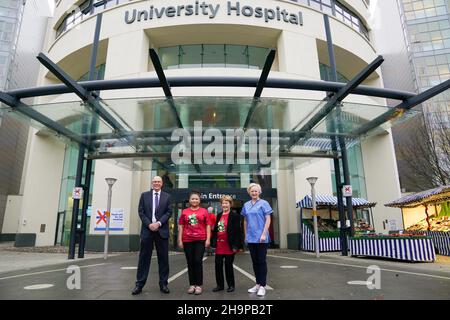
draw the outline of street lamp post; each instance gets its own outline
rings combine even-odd
[[[105,236],[104,247],[104,258],[106,261],[108,254],[108,247],[109,233],[110,219],[111,205],[112,191],[112,187],[117,180],[118,179],[112,178],[106,178],[105,180],[108,185],[109,189],[108,190],[108,199],[107,203],[106,220]]]
[[[316,199],[315,190],[314,186],[316,182],[319,179],[316,177],[310,177],[306,180],[310,183],[311,187],[312,206],[313,208],[313,221],[315,240],[315,247],[316,257],[318,258],[320,257],[319,244],[318,227],[317,220]]]

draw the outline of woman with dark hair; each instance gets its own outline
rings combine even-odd
[[[223,260],[225,260],[225,274],[228,287],[227,292],[232,292],[235,290],[235,286],[233,264],[235,254],[241,247],[241,238],[240,215],[234,211],[230,211],[234,201],[227,195],[222,197],[220,201],[223,211],[218,213],[212,235],[212,246],[216,248],[215,257],[215,271],[217,287],[213,288],[213,292],[223,291],[224,289]]]
[[[210,247],[211,228],[208,211],[200,206],[200,192],[192,191],[189,196],[189,207],[183,210],[178,223],[178,246],[184,250],[188,266],[188,271],[190,286],[187,292],[190,294],[194,294],[198,295],[202,293],[203,277],[203,256],[205,251],[205,247]]]

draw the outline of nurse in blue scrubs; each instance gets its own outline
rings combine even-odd
[[[256,281],[256,285],[248,290],[249,293],[255,293],[259,296],[265,296],[266,292],[267,265],[266,260],[267,251],[270,241],[269,231],[268,231],[271,221],[271,217],[273,210],[268,202],[260,198],[261,192],[261,185],[252,182],[247,189],[248,192],[251,197],[251,200],[245,203],[241,212],[241,214],[244,218],[244,222],[245,242],[246,242],[251,255]]]

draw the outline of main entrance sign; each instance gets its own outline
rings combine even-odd
[[[216,18],[221,8],[221,4],[212,4],[204,2],[197,1],[193,4],[161,7],[158,8],[152,5],[148,10],[141,10],[133,9],[132,11],[128,10],[125,13],[125,23],[130,24],[137,22],[164,18],[163,17],[171,18],[183,16],[197,16],[202,15],[207,16],[211,19]],[[299,26],[303,26],[303,17],[302,12],[292,13],[278,6],[274,8],[255,7],[247,5],[243,5],[239,2],[227,1],[227,16],[237,16],[252,17],[262,19],[267,23],[272,20],[281,21]]]

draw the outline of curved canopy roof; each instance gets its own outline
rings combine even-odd
[[[316,207],[338,207],[337,197],[328,195],[316,195]],[[353,208],[366,208],[373,207],[377,204],[362,198],[352,198],[352,202]],[[312,199],[311,195],[306,195],[302,200],[298,202],[297,206],[303,208],[312,208]],[[346,206],[346,202],[344,198],[344,206]]]
[[[450,201],[450,186],[443,186],[408,195],[389,203],[384,205],[388,207],[405,208],[414,208],[423,205],[429,205],[438,204],[443,202]]]

